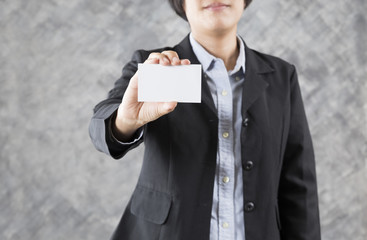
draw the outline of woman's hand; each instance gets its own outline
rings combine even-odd
[[[177,102],[138,102],[138,71],[131,79],[125,93],[121,103],[118,109],[116,118],[114,124],[112,124],[112,130],[115,137],[121,141],[127,141],[130,139],[137,129],[149,122],[153,121],[164,115],[173,111],[177,105]],[[151,53],[148,58],[143,64],[160,64],[165,66],[176,65],[187,65],[191,62],[187,59],[180,60],[178,54],[173,51],[164,51],[161,53]]]

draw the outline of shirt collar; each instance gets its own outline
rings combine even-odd
[[[193,51],[201,64],[202,64],[203,69],[204,73],[208,71],[213,61],[218,59],[205,50],[194,38],[191,32],[189,36],[191,46],[192,46]],[[237,36],[237,40],[240,44],[239,55],[237,59],[236,64],[233,70],[228,71],[228,74],[231,75],[237,72],[242,68],[243,73],[245,73],[245,49],[244,44],[242,40],[239,36]]]

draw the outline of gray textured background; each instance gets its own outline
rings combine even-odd
[[[136,182],[141,164],[143,146],[130,152],[123,160],[115,161],[94,149],[89,139],[87,129],[94,105],[104,98],[116,79],[120,76],[122,66],[129,60],[134,49],[143,48],[152,48],[175,44],[188,33],[189,29],[186,23],[174,15],[165,0],[139,0],[76,0],[72,1],[54,0],[0,0],[0,224],[0,240],[59,239],[91,240],[108,239],[116,226]],[[322,234],[324,240],[346,239],[367,240],[367,80],[367,18],[367,0],[325,0],[303,1],[255,0],[250,8],[246,10],[239,26],[239,32],[245,39],[250,47],[284,58],[297,66],[317,158]]]

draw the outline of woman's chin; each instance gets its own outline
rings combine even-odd
[[[206,30],[210,32],[217,33],[224,33],[232,31],[234,29],[236,29],[236,25],[231,25],[225,22],[215,22],[217,23],[209,24],[208,23],[207,28]]]

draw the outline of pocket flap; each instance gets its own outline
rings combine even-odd
[[[146,220],[156,224],[163,224],[167,218],[168,214],[171,204],[171,199],[170,195],[162,192],[155,191],[151,189],[143,187],[137,186],[134,192],[132,199],[131,207],[131,211],[135,216],[143,218]]]

